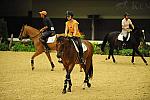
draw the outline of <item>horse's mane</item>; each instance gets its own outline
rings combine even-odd
[[[64,40],[66,38],[63,36],[59,36],[57,39],[58,42],[60,42]]]
[[[39,30],[33,27],[27,25],[25,26],[35,31],[38,31],[39,33]]]

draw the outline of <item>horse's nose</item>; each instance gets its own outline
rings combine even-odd
[[[61,58],[62,52],[57,52],[57,58]]]
[[[22,40],[20,39],[22,38],[18,37],[19,40]]]
[[[20,40],[22,40],[20,36],[17,38]]]

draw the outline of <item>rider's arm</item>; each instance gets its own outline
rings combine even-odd
[[[66,22],[65,30],[65,34],[67,37],[68,31],[68,27]]]
[[[44,27],[40,29],[40,32],[42,32],[48,28],[48,26],[44,26]]]
[[[129,20],[129,22],[132,28],[134,29],[134,25],[133,25],[131,20]]]

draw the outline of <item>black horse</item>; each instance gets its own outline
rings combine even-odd
[[[134,60],[135,52],[141,57],[146,65],[148,65],[147,61],[144,59],[143,55],[139,52],[138,48],[140,44],[141,41],[145,39],[145,35],[141,28],[137,28],[133,29],[130,33],[130,38],[127,42],[126,40],[126,48],[131,49],[133,49],[132,55],[132,59],[131,61],[134,65]],[[114,57],[113,54],[114,49],[117,49],[117,51],[119,47],[120,48],[122,44],[122,43],[123,42],[118,40],[118,36],[120,33],[119,31],[115,31],[113,32],[107,33],[104,38],[103,42],[101,46],[101,49],[104,53],[104,48],[108,40],[109,46],[109,55],[107,59],[106,57],[106,60],[111,58],[110,57],[111,55],[114,63],[116,62]]]

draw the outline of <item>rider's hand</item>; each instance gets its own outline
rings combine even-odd
[[[41,34],[44,30],[42,29],[40,29]]]
[[[131,32],[133,30],[131,29],[127,29],[127,32]]]

